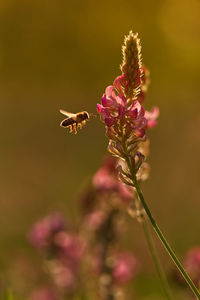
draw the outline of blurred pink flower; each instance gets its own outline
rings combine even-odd
[[[191,249],[190,249],[185,258],[183,264],[186,270],[190,276],[191,278],[197,286],[199,286],[200,280],[200,246],[198,246]]]
[[[66,223],[64,219],[61,215],[57,213],[53,213],[53,214],[46,217],[34,224],[29,235],[29,238],[32,244],[37,248],[42,249],[46,248],[51,245],[50,244],[54,235],[60,231],[61,231],[66,228]]]
[[[139,266],[139,264],[135,257],[130,253],[128,252],[118,252],[114,257],[114,263],[113,272],[112,270],[114,280],[118,283],[121,284],[125,283],[129,281],[137,274]]]
[[[85,220],[87,227],[91,230],[98,230],[103,223],[104,223],[105,219],[105,217],[106,217],[104,212],[100,210],[96,210],[98,211],[95,211],[86,216],[86,222]]]
[[[64,289],[68,292],[72,292],[76,285],[77,279],[77,275],[72,268],[69,267],[59,262],[56,262],[51,270],[51,272],[55,285],[59,288]]]
[[[34,291],[33,291],[29,299],[32,300],[58,300],[58,298],[55,293],[52,289],[53,288],[47,287],[43,287],[38,289]]]
[[[131,188],[127,186],[123,183],[118,180],[118,172],[116,168],[117,163],[117,159],[111,156],[107,156],[109,157],[106,157],[102,165],[98,171],[95,174],[93,178],[93,183],[95,188],[100,192],[105,192],[116,193],[119,197],[121,199],[125,201],[128,201],[132,199],[132,188]]]
[[[147,120],[147,126],[148,128],[152,128],[157,125],[157,119],[159,115],[159,111],[158,107],[154,107],[150,110],[152,111],[145,111],[145,117]]]
[[[79,236],[77,234],[73,233],[72,233],[61,232],[56,235],[54,242],[60,256],[64,263],[71,265],[71,267],[76,268],[76,267],[79,263],[84,253],[86,245],[85,241]]]

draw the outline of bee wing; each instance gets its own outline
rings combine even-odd
[[[60,108],[60,113],[68,117],[69,119],[71,117],[75,117],[77,115],[74,114],[61,109]]]

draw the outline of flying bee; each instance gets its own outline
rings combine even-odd
[[[68,112],[64,110],[60,110],[60,113],[66,116],[67,118],[64,119],[60,124],[61,127],[68,128],[68,127],[70,128],[70,132],[73,132],[74,129],[75,134],[77,133],[78,129],[78,128],[82,129],[82,126],[86,124],[86,122],[89,118],[90,117],[88,112],[84,111],[76,113],[76,114]]]

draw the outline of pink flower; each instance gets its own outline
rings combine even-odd
[[[72,292],[74,289],[76,285],[77,277],[76,279],[76,274],[72,268],[69,268],[69,267],[62,264],[56,263],[51,271],[51,273],[53,277],[53,279],[57,287],[60,288],[64,289],[68,292]]]
[[[61,231],[66,228],[66,223],[64,219],[61,215],[57,213],[53,213],[53,214],[46,217],[41,220],[35,224],[33,226],[30,233],[29,237],[31,242],[36,248],[43,249],[49,247],[52,241],[53,236],[60,231]]]
[[[197,286],[199,285],[200,281],[200,246],[198,246],[191,249],[190,250],[187,254],[186,256],[183,264],[186,270],[190,276],[191,278]]]
[[[118,93],[118,94],[123,95],[124,95],[124,89],[128,86],[129,82],[126,78],[125,74],[123,74],[119,76],[115,78],[115,79],[113,83],[114,88],[115,88]]]
[[[123,127],[128,135],[133,134],[140,137],[144,136],[146,129],[147,125],[147,121],[145,117],[145,110],[137,100],[133,101],[131,105],[128,105],[127,100],[124,96],[119,94],[117,95],[113,86],[106,87],[106,91],[102,98],[102,105],[97,104],[97,109],[102,119],[108,127],[115,126],[116,135],[120,131],[122,127]],[[115,87],[117,83],[118,92],[120,90],[119,83],[115,81]]]
[[[100,191],[117,191],[118,189],[118,182],[117,182],[115,177],[110,174],[106,169],[102,168],[100,168],[96,173],[93,178],[93,182],[95,187]]]
[[[152,128],[156,126],[157,124],[157,120],[155,119],[157,119],[159,115],[159,111],[158,107],[154,107],[150,110],[152,111],[145,111],[145,117],[147,120],[147,126],[148,128]]]
[[[137,100],[134,100],[131,105],[127,108],[126,115],[127,121],[126,119],[127,124],[131,127],[131,130],[134,130],[135,135],[139,137],[143,137],[145,135],[147,126],[147,120],[145,117],[145,110]]]
[[[117,159],[111,156],[108,156],[104,161],[101,167],[96,173],[93,178],[93,182],[94,186],[97,190],[98,191],[104,193],[116,193],[119,197],[121,199],[125,201],[128,201],[132,199],[132,189],[124,184],[118,180],[118,172],[116,168],[117,163]]]
[[[56,251],[56,258],[50,266],[50,271],[55,283],[58,287],[66,289],[66,291],[71,292],[74,288],[76,284],[81,261],[85,251],[85,241],[76,234],[74,233],[59,232],[54,239],[54,243]]]
[[[30,300],[58,300],[58,298],[53,290],[49,287],[45,287],[38,289],[32,292],[31,297],[30,295]]]
[[[98,104],[97,105],[97,109],[102,119],[108,127],[109,127],[115,124],[117,120],[118,117],[122,117],[124,113],[124,109],[125,109],[127,103],[126,98],[122,95],[117,95],[115,91],[113,86],[108,86],[106,89],[105,93],[102,97],[102,105]]]
[[[89,214],[86,218],[86,223],[89,229],[92,230],[98,230],[103,223],[104,223],[105,219],[105,217],[106,217],[104,212],[100,210],[96,211],[95,211]]]
[[[74,233],[59,232],[55,237],[54,242],[60,254],[60,256],[63,260],[64,261],[72,263],[74,266],[78,264],[84,253],[85,249],[85,242],[81,237]]]
[[[122,284],[123,284],[129,281],[137,274],[139,265],[138,261],[136,259],[131,253],[127,252],[120,252],[115,255],[114,259],[113,276],[114,279],[117,283]]]

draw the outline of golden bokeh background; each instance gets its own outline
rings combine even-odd
[[[150,132],[151,144],[151,176],[143,187],[145,196],[158,222],[181,259],[191,246],[200,244],[200,154],[200,54],[200,0],[193,0],[105,1],[80,0],[74,1],[0,0],[0,112],[1,116],[0,141],[1,176],[0,185],[0,253],[1,277],[5,277],[16,290],[21,291],[28,290],[31,285],[28,279],[27,261],[35,261],[37,255],[27,240],[27,234],[33,222],[54,210],[64,212],[70,220],[75,220],[78,214],[77,192],[98,167],[106,150],[107,141],[105,137],[103,124],[96,118],[91,118],[87,125],[77,136],[71,135],[58,126],[63,117],[58,113],[60,108],[74,112],[85,110],[95,113],[97,104],[100,100],[106,86],[112,83],[113,79],[120,74],[119,67],[121,60],[121,46],[124,36],[131,29],[139,34],[142,45],[143,61],[151,73],[151,83],[146,104],[147,109],[156,104],[160,109],[159,125]],[[133,221],[128,239],[132,241],[132,247],[144,266],[142,270],[144,277],[154,272],[152,262],[139,226]],[[167,269],[173,268],[169,260],[159,243],[158,248]],[[145,287],[138,295],[147,295],[150,288],[146,282]],[[156,295],[146,299],[157,299]],[[15,280],[15,275],[22,279]]]

